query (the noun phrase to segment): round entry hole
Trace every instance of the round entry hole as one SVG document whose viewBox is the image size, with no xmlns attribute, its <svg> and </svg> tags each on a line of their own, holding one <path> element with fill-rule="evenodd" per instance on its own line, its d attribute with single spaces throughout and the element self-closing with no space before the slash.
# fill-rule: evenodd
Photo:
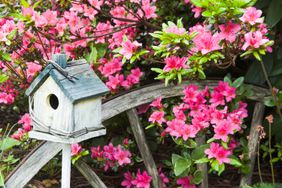
<svg viewBox="0 0 282 188">
<path fill-rule="evenodd" d="M 51 94 L 50 96 L 49 94 L 48 100 L 49 104 L 51 107 L 52 108 L 55 110 L 57 109 L 59 105 L 59 101 L 57 96 L 53 94 Z"/>
</svg>

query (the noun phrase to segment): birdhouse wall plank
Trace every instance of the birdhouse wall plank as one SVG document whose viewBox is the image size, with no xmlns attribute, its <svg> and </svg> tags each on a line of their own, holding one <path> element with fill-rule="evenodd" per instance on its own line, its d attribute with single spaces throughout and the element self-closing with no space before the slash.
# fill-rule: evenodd
<svg viewBox="0 0 282 188">
<path fill-rule="evenodd" d="M 71 102 L 65 95 L 59 87 L 55 82 L 52 77 L 48 77 L 46 80 L 39 89 L 35 92 L 34 97 L 34 113 L 37 119 L 41 122 L 47 126 L 49 126 L 53 128 L 51 129 L 61 130 L 66 132 L 70 132 L 73 131 L 73 124 L 72 117 L 73 105 Z M 51 105 L 50 96 L 53 95 L 58 98 L 58 105 L 56 109 L 54 109 Z"/>
<path fill-rule="evenodd" d="M 74 108 L 74 112 L 75 116 L 74 117 L 75 125 L 75 129 L 78 130 L 86 128 L 91 128 L 95 127 L 100 128 L 101 126 L 101 97 L 98 97 L 98 98 L 82 100 L 75 104 Z"/>
</svg>

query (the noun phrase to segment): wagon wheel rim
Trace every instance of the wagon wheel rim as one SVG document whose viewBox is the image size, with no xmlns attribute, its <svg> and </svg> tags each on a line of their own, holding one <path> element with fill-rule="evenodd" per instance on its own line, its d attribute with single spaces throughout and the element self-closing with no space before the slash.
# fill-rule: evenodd
<svg viewBox="0 0 282 188">
<path fill-rule="evenodd" d="M 147 86 L 142 87 L 128 92 L 122 93 L 112 98 L 103 101 L 102 108 L 102 120 L 103 122 L 115 116 L 124 112 L 127 112 L 127 114 L 134 114 L 135 108 L 141 105 L 149 103 L 158 97 L 167 98 L 175 97 L 184 95 L 183 92 L 184 87 L 189 84 L 193 84 L 197 85 L 201 88 L 204 88 L 207 84 L 212 90 L 217 84 L 219 80 L 204 80 L 202 81 L 188 81 L 178 85 L 171 85 L 166 87 L 163 83 L 159 83 Z M 14 182 L 20 181 L 18 183 L 18 187 L 22 187 L 30 181 L 38 172 L 41 168 L 51 160 L 54 156 L 60 152 L 62 148 L 62 144 L 58 143 L 54 143 L 52 147 L 57 146 L 56 150 L 52 153 L 47 153 L 47 156 L 45 155 L 49 160 L 43 163 L 35 163 L 32 169 L 30 169 L 30 173 L 25 171 L 29 176 L 24 179 L 19 180 L 24 171 L 23 166 L 26 164 L 31 162 L 34 156 L 37 156 L 38 152 L 42 152 L 40 149 L 50 143 L 42 141 L 44 142 L 38 146 L 31 151 L 22 161 L 9 175 L 6 179 L 6 184 L 7 188 L 14 186 Z M 254 95 L 247 98 L 248 99 L 261 102 L 265 96 L 270 94 L 268 89 L 264 88 L 258 86 L 250 85 L 254 91 Z M 161 181 L 154 175 L 152 175 L 156 178 L 154 182 L 155 188 Z M 155 165 L 153 165 L 153 170 L 155 174 L 156 169 Z M 139 150 L 141 148 L 138 146 Z"/>
</svg>

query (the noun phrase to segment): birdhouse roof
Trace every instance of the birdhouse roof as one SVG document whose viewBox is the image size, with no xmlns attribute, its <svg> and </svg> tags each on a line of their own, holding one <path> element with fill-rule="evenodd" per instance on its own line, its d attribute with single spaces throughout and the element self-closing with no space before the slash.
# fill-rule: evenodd
<svg viewBox="0 0 282 188">
<path fill-rule="evenodd" d="M 59 87 L 60 87 L 63 92 L 73 103 L 80 100 L 95 97 L 97 97 L 105 94 L 110 91 L 107 87 L 99 78 L 94 72 L 86 61 L 87 60 L 81 59 L 83 60 L 79 60 L 68 62 L 66 67 L 62 70 L 69 76 L 67 77 L 53 65 L 49 64 L 34 80 L 26 91 L 26 95 L 29 96 L 33 94 L 45 81 L 50 75 Z"/>
</svg>

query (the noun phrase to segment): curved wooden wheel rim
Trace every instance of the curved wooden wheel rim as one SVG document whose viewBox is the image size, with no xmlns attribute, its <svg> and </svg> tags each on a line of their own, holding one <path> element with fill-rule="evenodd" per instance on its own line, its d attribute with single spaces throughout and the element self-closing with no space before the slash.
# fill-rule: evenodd
<svg viewBox="0 0 282 188">
<path fill-rule="evenodd" d="M 182 83 L 182 84 L 165 87 L 163 83 L 156 84 L 139 88 L 119 95 L 111 99 L 104 101 L 102 107 L 102 121 L 107 120 L 121 113 L 150 102 L 159 97 L 167 98 L 179 96 L 183 96 L 183 88 L 189 84 L 193 84 L 198 85 L 201 89 L 208 85 L 211 89 L 217 85 L 218 80 L 204 80 L 202 81 L 191 81 Z M 6 179 L 6 188 L 22 187 L 30 181 L 38 172 L 41 168 L 57 154 L 61 151 L 62 147 L 60 143 L 44 142 L 39 145 L 27 155 L 8 177 Z M 263 97 L 270 94 L 268 89 L 257 86 L 252 86 L 254 93 L 255 94 L 247 99 L 258 101 L 263 101 Z"/>
</svg>

